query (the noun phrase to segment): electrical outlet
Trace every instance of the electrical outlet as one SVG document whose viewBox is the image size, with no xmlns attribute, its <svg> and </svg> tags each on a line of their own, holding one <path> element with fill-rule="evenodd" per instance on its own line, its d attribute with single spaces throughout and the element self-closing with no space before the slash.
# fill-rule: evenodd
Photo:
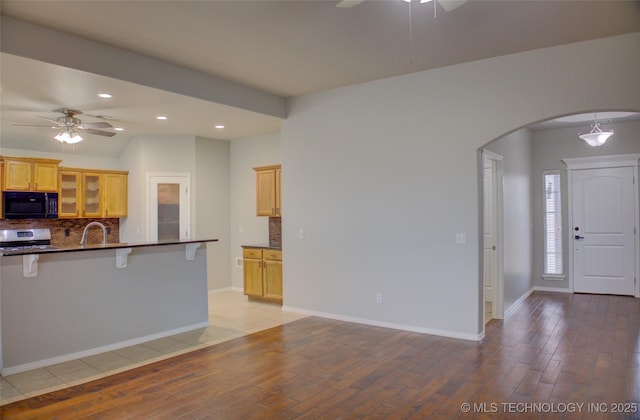
<svg viewBox="0 0 640 420">
<path fill-rule="evenodd" d="M 376 295 L 376 303 L 378 304 L 382 304 L 383 302 L 383 294 L 380 292 L 379 291 Z"/>
<path fill-rule="evenodd" d="M 110 227 L 106 227 L 106 231 L 107 235 L 111 234 L 111 229 Z"/>
<path fill-rule="evenodd" d="M 68 237 L 69 235 L 70 237 L 70 230 L 71 229 L 68 228 L 64 229 L 64 236 Z"/>
<path fill-rule="evenodd" d="M 243 266 L 243 258 L 239 257 L 238 256 L 235 260 L 235 266 L 238 268 L 242 268 Z"/>
</svg>

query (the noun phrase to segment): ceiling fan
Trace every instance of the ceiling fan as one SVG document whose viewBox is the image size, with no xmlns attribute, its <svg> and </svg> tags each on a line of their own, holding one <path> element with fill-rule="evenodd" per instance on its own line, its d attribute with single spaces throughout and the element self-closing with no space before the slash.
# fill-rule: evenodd
<svg viewBox="0 0 640 420">
<path fill-rule="evenodd" d="M 35 125 L 15 124 L 16 126 L 49 127 L 60 131 L 54 138 L 63 143 L 78 143 L 84 139 L 77 132 L 83 132 L 96 135 L 111 137 L 115 135 L 115 132 L 105 131 L 99 129 L 111 129 L 114 127 L 107 122 L 103 122 L 83 123 L 76 115 L 82 114 L 82 111 L 69 109 L 60 109 L 53 112 L 60 112 L 64 115 L 54 120 L 47 117 L 36 115 L 36 117 L 47 120 L 55 125 Z"/>
<path fill-rule="evenodd" d="M 467 0 L 420 0 L 420 3 L 427 3 L 433 1 L 439 3 L 445 11 L 449 12 L 463 5 L 469 1 Z M 366 0 L 343 0 L 338 2 L 336 6 L 342 8 L 350 8 L 355 6 L 365 1 Z M 402 0 L 406 2 L 411 2 L 411 0 Z"/>
</svg>

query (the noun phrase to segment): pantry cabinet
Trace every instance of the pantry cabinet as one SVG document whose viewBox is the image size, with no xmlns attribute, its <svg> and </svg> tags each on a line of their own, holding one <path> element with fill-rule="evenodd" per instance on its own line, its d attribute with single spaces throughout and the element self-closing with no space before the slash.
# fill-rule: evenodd
<svg viewBox="0 0 640 420">
<path fill-rule="evenodd" d="M 281 190 L 280 186 L 281 172 L 281 165 L 273 165 L 271 166 L 257 167 L 253 168 L 256 172 L 256 212 L 257 216 L 281 217 Z"/>
<path fill-rule="evenodd" d="M 262 298 L 281 302 L 283 297 L 282 276 L 282 251 L 278 250 L 268 249 L 251 248 L 245 247 L 243 251 L 244 283 L 244 291 L 245 295 L 256 298 Z"/>
<path fill-rule="evenodd" d="M 61 160 L 31 158 L 11 157 L 3 157 L 3 168 L 2 191 L 27 191 L 54 192 L 58 191 L 58 166 Z"/>
<path fill-rule="evenodd" d="M 59 218 L 82 218 L 125 217 L 127 213 L 127 172 L 121 171 L 108 171 L 72 168 L 61 168 L 60 172 L 59 209 Z"/>
</svg>

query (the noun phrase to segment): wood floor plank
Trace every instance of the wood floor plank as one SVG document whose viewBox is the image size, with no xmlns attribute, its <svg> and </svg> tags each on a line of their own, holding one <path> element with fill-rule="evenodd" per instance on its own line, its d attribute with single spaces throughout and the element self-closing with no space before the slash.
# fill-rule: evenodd
<svg viewBox="0 0 640 420">
<path fill-rule="evenodd" d="M 1 406 L 0 419 L 203 419 L 327 419 L 346 418 L 374 419 L 475 418 L 479 419 L 542 418 L 542 413 L 529 410 L 515 413 L 503 405 L 535 402 L 562 403 L 637 403 L 640 411 L 640 300 L 626 297 L 540 293 L 533 293 L 507 320 L 492 320 L 487 325 L 485 339 L 479 343 L 311 317 L 73 387 Z M 581 413 L 581 418 L 608 418 L 601 413 Z M 565 418 L 561 412 L 545 413 L 544 418 Z M 463 409 L 464 402 L 472 404 L 469 413 Z"/>
</svg>

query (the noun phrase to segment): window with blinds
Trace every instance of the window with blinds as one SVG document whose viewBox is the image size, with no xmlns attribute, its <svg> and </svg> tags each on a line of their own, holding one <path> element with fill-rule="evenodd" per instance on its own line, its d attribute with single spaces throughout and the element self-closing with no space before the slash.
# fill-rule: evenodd
<svg viewBox="0 0 640 420">
<path fill-rule="evenodd" d="M 544 264 L 544 275 L 563 275 L 562 237 L 562 213 L 561 204 L 560 175 L 558 171 L 545 171 L 543 175 L 544 187 Z"/>
</svg>

